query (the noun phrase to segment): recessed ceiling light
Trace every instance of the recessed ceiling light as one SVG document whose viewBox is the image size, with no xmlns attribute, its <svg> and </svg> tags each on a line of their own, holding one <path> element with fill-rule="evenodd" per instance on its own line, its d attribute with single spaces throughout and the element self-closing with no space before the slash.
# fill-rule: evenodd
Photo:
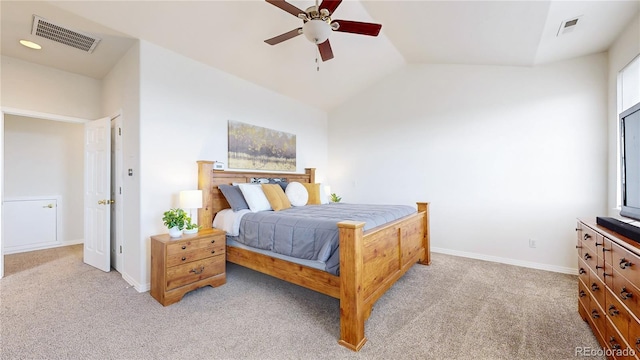
<svg viewBox="0 0 640 360">
<path fill-rule="evenodd" d="M 41 45 L 38 44 L 27 40 L 22 40 L 18 41 L 24 46 L 29 48 L 38 50 L 42 48 Z"/>
</svg>

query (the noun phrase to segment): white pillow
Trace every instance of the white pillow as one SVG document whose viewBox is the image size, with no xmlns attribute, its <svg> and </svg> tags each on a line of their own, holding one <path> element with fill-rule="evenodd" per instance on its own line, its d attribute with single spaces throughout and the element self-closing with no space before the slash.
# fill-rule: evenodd
<svg viewBox="0 0 640 360">
<path fill-rule="evenodd" d="M 309 195 L 307 189 L 301 183 L 297 182 L 290 182 L 287 186 L 285 192 L 292 206 L 303 206 L 307 204 L 308 199 Z"/>
<path fill-rule="evenodd" d="M 326 193 L 326 187 L 325 185 L 321 183 L 320 186 L 320 203 L 323 204 L 327 204 L 330 202 L 329 199 L 329 194 Z"/>
<path fill-rule="evenodd" d="M 265 194 L 264 193 L 260 184 L 238 184 L 239 187 L 249 207 L 252 212 L 257 212 L 269 210 L 272 210 L 271 206 Z"/>
</svg>

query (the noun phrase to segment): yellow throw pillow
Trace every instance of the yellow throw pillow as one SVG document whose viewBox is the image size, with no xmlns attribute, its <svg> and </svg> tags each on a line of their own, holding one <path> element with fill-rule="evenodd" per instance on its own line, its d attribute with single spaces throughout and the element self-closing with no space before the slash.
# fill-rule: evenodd
<svg viewBox="0 0 640 360">
<path fill-rule="evenodd" d="M 269 202 L 273 210 L 276 211 L 291 208 L 290 202 L 279 184 L 261 184 L 263 191 Z"/>
<path fill-rule="evenodd" d="M 320 197 L 320 184 L 318 183 L 302 183 L 302 185 L 304 185 L 308 192 L 309 196 L 307 203 L 307 205 L 312 205 L 321 204 Z"/>
</svg>

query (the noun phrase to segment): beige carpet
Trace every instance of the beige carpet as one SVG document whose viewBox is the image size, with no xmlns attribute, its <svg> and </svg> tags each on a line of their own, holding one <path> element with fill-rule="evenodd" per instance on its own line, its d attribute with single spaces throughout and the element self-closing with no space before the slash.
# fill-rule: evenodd
<svg viewBox="0 0 640 360">
<path fill-rule="evenodd" d="M 139 293 L 125 282 L 117 272 L 104 273 L 82 263 L 82 247 L 73 247 L 5 256 L 6 276 L 0 282 L 0 359 L 510 359 L 575 359 L 575 347 L 598 347 L 596 340 L 577 312 L 577 277 L 438 254 L 433 254 L 432 266 L 416 265 L 378 301 L 366 326 L 368 342 L 358 354 L 337 345 L 339 326 L 339 304 L 337 300 L 232 264 L 227 265 L 227 284 L 216 289 L 208 287 L 187 294 L 181 302 L 164 308 L 147 293 Z"/>
</svg>

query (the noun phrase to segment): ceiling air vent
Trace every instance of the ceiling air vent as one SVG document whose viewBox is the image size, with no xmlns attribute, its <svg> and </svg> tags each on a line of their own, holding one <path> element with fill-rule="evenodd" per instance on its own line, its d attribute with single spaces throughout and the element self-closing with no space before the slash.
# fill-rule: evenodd
<svg viewBox="0 0 640 360">
<path fill-rule="evenodd" d="M 101 39 L 86 33 L 75 31 L 35 15 L 33 15 L 34 20 L 31 33 L 38 36 L 82 50 L 89 53 L 92 53 L 100 41 Z"/>
<path fill-rule="evenodd" d="M 572 32 L 576 27 L 580 18 L 580 16 L 579 16 L 562 22 L 558 31 L 557 36 Z"/>
</svg>

